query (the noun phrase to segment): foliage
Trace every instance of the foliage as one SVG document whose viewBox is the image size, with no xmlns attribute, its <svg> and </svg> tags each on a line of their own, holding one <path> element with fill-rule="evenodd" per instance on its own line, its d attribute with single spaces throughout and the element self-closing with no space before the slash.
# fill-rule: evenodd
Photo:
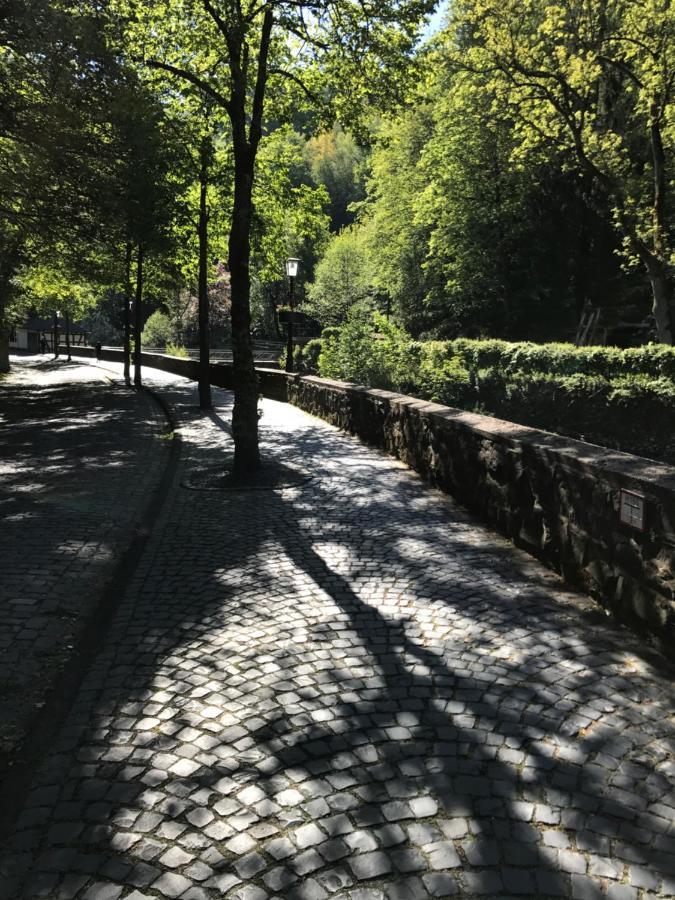
<svg viewBox="0 0 675 900">
<path fill-rule="evenodd" d="M 101 233 L 100 223 L 94 212 L 107 185 L 105 118 L 104 110 L 119 67 L 102 46 L 93 11 L 83 7 L 76 12 L 70 4 L 56 0 L 17 0 L 4 6 L 0 40 L 0 192 L 3 198 L 0 207 L 0 368 L 6 366 L 6 312 L 21 286 L 17 273 L 28 266 L 44 265 L 44 254 L 54 254 L 57 243 L 75 259 L 84 242 L 89 243 Z"/>
<path fill-rule="evenodd" d="M 180 358 L 187 359 L 189 358 L 189 353 L 187 349 L 183 346 L 172 342 L 168 342 L 166 346 L 165 352 L 169 355 Z"/>
<path fill-rule="evenodd" d="M 145 324 L 142 335 L 142 341 L 144 346 L 149 347 L 163 347 L 175 338 L 175 329 L 174 325 L 164 311 L 158 310 L 149 317 Z"/>
<path fill-rule="evenodd" d="M 417 218 L 420 197 L 425 188 L 425 182 L 419 169 L 419 160 L 430 133 L 430 110 L 428 102 L 416 102 L 414 109 L 404 109 L 397 118 L 380 126 L 369 164 L 369 177 L 367 183 L 367 202 L 361 210 L 362 221 L 368 224 L 370 259 L 369 263 L 376 289 L 390 298 L 392 305 L 408 328 L 417 335 L 433 326 L 427 301 L 430 290 L 429 275 L 423 268 L 429 251 L 429 231 Z"/>
<path fill-rule="evenodd" d="M 113 318 L 104 305 L 99 303 L 96 307 L 90 310 L 80 323 L 88 334 L 88 340 L 91 345 L 99 342 L 106 345 L 116 346 L 121 344 L 123 335 L 119 321 Z"/>
<path fill-rule="evenodd" d="M 366 228 L 359 226 L 348 226 L 332 239 L 316 269 L 314 282 L 308 288 L 305 310 L 324 326 L 341 324 L 355 307 L 365 310 L 371 309 L 374 303 L 375 289 L 372 259 L 368 245 Z"/>
<path fill-rule="evenodd" d="M 488 413 L 515 422 L 675 462 L 675 348 L 656 344 L 625 350 L 609 347 L 577 347 L 567 344 L 511 343 L 499 340 L 413 341 L 403 329 L 376 315 L 370 322 L 362 318 L 348 321 L 343 327 L 324 332 L 318 366 L 321 376 L 399 391 L 448 405 Z"/>
<path fill-rule="evenodd" d="M 305 374 L 317 374 L 319 370 L 319 358 L 323 345 L 322 339 L 315 338 L 308 341 L 304 344 L 299 344 L 294 347 L 294 367 L 295 371 Z"/>
<path fill-rule="evenodd" d="M 612 206 L 613 220 L 629 263 L 642 263 L 652 286 L 654 315 L 660 340 L 671 343 L 675 332 L 675 315 L 669 271 L 675 261 L 675 229 L 666 216 L 667 196 L 672 190 L 672 159 L 675 148 L 674 84 L 675 80 L 675 7 L 657 0 L 614 0 L 610 3 L 590 3 L 585 0 L 572 0 L 564 5 L 541 0 L 460 0 L 453 5 L 452 34 L 461 36 L 454 39 L 454 65 L 471 73 L 486 73 L 496 115 L 511 122 L 515 145 L 511 156 L 530 166 L 532 158 L 548 157 L 552 151 L 586 175 Z"/>
<path fill-rule="evenodd" d="M 353 223 L 354 218 L 353 204 L 357 203 L 365 198 L 365 187 L 364 180 L 366 153 L 363 147 L 359 146 L 353 136 L 336 123 L 331 130 L 324 131 L 307 142 L 304 153 L 312 180 L 317 186 L 321 185 L 327 190 L 330 201 L 328 210 L 333 233 Z"/>
<path fill-rule="evenodd" d="M 318 363 L 321 376 L 361 383 L 373 387 L 403 390 L 412 389 L 414 385 L 414 372 L 419 368 L 419 346 L 398 326 L 376 311 L 369 318 L 357 312 L 351 314 L 343 327 L 325 332 Z"/>
</svg>

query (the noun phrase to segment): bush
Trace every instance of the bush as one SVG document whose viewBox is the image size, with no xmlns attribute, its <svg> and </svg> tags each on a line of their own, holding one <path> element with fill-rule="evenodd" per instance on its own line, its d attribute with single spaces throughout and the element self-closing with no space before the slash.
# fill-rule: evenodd
<svg viewBox="0 0 675 900">
<path fill-rule="evenodd" d="M 189 357 L 189 353 L 187 349 L 183 346 L 169 342 L 166 346 L 166 354 L 176 357 L 188 359 Z"/>
<path fill-rule="evenodd" d="M 510 421 L 675 463 L 675 349 L 661 344 L 625 350 L 609 347 L 578 347 L 568 344 L 509 343 L 501 340 L 463 340 L 415 342 L 401 329 L 376 314 L 371 321 L 351 321 L 341 328 L 324 330 L 318 368 L 322 376 L 396 390 L 459 408 L 491 414 Z"/>
<path fill-rule="evenodd" d="M 322 347 L 318 360 L 320 374 L 325 377 L 357 382 L 373 387 L 405 391 L 413 390 L 417 383 L 416 374 L 420 364 L 420 344 L 416 342 L 402 329 L 377 312 L 367 319 L 359 315 L 351 315 L 344 327 L 324 330 L 322 340 Z"/>
<path fill-rule="evenodd" d="M 163 312 L 158 310 L 151 315 L 146 322 L 142 334 L 142 342 L 144 346 L 151 347 L 163 347 L 174 338 L 174 329 L 168 316 Z"/>
<path fill-rule="evenodd" d="M 317 338 L 309 340 L 305 345 L 297 345 L 294 349 L 294 363 L 295 371 L 305 374 L 317 374 L 319 370 L 318 361 L 323 345 L 322 339 Z"/>
</svg>

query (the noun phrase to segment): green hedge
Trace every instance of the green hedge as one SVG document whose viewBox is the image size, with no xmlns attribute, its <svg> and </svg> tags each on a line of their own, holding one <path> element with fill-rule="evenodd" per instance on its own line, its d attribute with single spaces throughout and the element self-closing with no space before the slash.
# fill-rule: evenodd
<svg viewBox="0 0 675 900">
<path fill-rule="evenodd" d="M 675 464 L 675 347 L 652 345 L 625 350 L 609 347 L 579 347 L 560 343 L 540 344 L 462 339 L 416 343 L 402 330 L 376 313 L 372 321 L 354 320 L 339 329 L 326 330 L 321 340 L 307 345 L 303 371 L 316 371 L 323 376 L 395 390 L 456 407 L 489 414 L 512 421 Z"/>
</svg>

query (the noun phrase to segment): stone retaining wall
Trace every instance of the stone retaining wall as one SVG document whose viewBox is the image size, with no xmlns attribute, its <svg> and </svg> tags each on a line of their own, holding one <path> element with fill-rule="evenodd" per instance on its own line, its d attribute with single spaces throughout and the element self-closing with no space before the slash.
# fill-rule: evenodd
<svg viewBox="0 0 675 900">
<path fill-rule="evenodd" d="M 595 597 L 609 610 L 641 632 L 649 634 L 670 654 L 675 646 L 675 469 L 666 465 L 525 427 L 396 394 L 312 377 L 290 376 L 275 370 L 258 370 L 263 396 L 288 401 L 400 459 L 433 484 L 452 495 L 471 512 L 561 573 L 568 581 Z M 645 496 L 646 512 L 644 532 L 619 522 L 619 496 L 622 488 Z M 143 354 L 143 364 L 195 379 L 196 362 L 153 354 Z M 232 373 L 229 365 L 211 365 L 212 383 L 230 390 Z M 104 351 L 102 358 L 120 360 L 120 351 Z"/>
<path fill-rule="evenodd" d="M 447 492 L 482 519 L 563 574 L 567 581 L 583 589 L 637 630 L 651 634 L 669 654 L 675 645 L 675 469 L 666 465 L 525 427 L 392 393 L 308 377 L 294 378 L 289 383 L 289 401 L 399 458 L 433 484 Z M 619 496 L 622 488 L 645 496 L 646 516 L 644 532 L 619 522 Z"/>
</svg>

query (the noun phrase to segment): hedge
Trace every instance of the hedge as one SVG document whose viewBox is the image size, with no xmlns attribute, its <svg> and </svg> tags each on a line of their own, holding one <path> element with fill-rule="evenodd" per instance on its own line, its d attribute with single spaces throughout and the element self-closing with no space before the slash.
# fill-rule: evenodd
<svg viewBox="0 0 675 900">
<path fill-rule="evenodd" d="M 417 342 L 399 328 L 376 313 L 372 321 L 351 321 L 341 328 L 327 330 L 320 341 L 312 341 L 299 360 L 303 371 L 316 371 L 320 375 L 398 391 L 464 409 L 481 412 L 519 423 L 675 464 L 675 347 L 652 344 L 637 348 L 582 347 L 561 343 L 541 344 L 460 338 L 448 341 Z"/>
</svg>

